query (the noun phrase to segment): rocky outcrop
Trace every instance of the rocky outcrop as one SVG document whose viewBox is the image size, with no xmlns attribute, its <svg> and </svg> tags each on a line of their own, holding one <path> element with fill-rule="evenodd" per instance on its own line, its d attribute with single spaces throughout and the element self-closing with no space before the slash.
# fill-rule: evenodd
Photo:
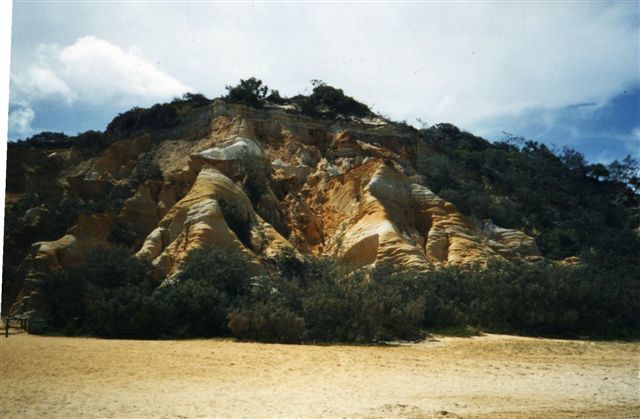
<svg viewBox="0 0 640 419">
<path fill-rule="evenodd" d="M 147 135 L 125 140 L 120 140 L 115 142 L 109 147 L 94 161 L 91 170 L 85 175 L 88 177 L 100 177 L 107 176 L 118 179 L 129 175 L 135 166 L 141 153 L 149 150 L 152 144 L 149 135 Z"/>
<path fill-rule="evenodd" d="M 34 243 L 29 254 L 20 267 L 23 273 L 21 290 L 15 300 L 19 304 L 14 306 L 11 310 L 13 314 L 18 310 L 29 310 L 41 303 L 38 296 L 40 282 L 44 274 L 51 270 L 55 270 L 76 265 L 83 261 L 90 252 L 99 247 L 109 247 L 108 239 L 113 221 L 112 215 L 81 215 L 76 225 L 69 229 L 64 236 L 55 241 L 41 242 Z"/>
<path fill-rule="evenodd" d="M 88 202 L 102 200 L 115 189 L 129 184 L 142 162 L 160 168 L 160 177 L 135 182 L 136 188 L 112 213 L 83 216 L 61 239 L 36 243 L 23 265 L 31 277 L 47 268 L 63 268 L 77 263 L 91 246 L 127 244 L 137 256 L 153 263 L 159 280 L 173 277 L 192 250 L 212 245 L 241 255 L 247 260 L 250 275 L 263 275 L 265 262 L 286 248 L 305 254 L 331 256 L 350 269 L 387 263 L 401 269 L 422 270 L 487 263 L 490 259 L 527 262 L 542 258 L 533 238 L 519 231 L 504 229 L 487 222 L 479 225 L 463 216 L 453 205 L 433 194 L 413 168 L 420 139 L 413 129 L 378 118 L 341 118 L 333 120 L 314 119 L 274 107 L 254 109 L 217 100 L 208 105 L 178 112 L 178 124 L 161 130 L 143 129 L 129 135 L 115 127 L 107 147 L 93 155 L 66 150 L 44 151 L 22 148 L 9 156 L 24 162 L 10 161 L 10 199 L 16 202 L 23 191 L 41 188 L 45 178 L 62 186 L 59 190 Z M 46 208 L 33 208 L 26 217 L 41 222 L 46 218 Z"/>
<path fill-rule="evenodd" d="M 495 229 L 492 240 L 453 206 L 433 194 L 427 187 L 413 183 L 400 167 L 389 160 L 373 159 L 342 174 L 332 174 L 329 168 L 321 168 L 314 174 L 306 190 L 308 206 L 316 217 L 305 216 L 305 221 L 314 220 L 312 231 L 320 230 L 322 234 L 313 234 L 313 243 L 306 243 L 315 253 L 335 256 L 345 264 L 354 268 L 372 264 L 389 263 L 397 267 L 408 269 L 432 269 L 440 266 L 482 264 L 493 258 L 515 260 L 525 256 L 539 256 L 532 238 L 522 233 L 511 230 Z M 307 226 L 298 231 L 309 231 Z"/>
<path fill-rule="evenodd" d="M 542 260 L 542 255 L 533 237 L 529 236 L 522 232 L 517 230 L 501 228 L 490 222 L 486 222 L 482 227 L 482 231 L 490 240 L 490 244 L 495 251 L 508 258 L 521 258 L 530 261 Z"/>
<path fill-rule="evenodd" d="M 213 167 L 207 167 L 201 170 L 192 188 L 187 195 L 173 206 L 147 238 L 137 254 L 138 257 L 151 261 L 160 277 L 169 277 L 174 274 L 181 264 L 192 250 L 208 246 L 212 246 L 243 255 L 249 263 L 249 271 L 256 276 L 265 272 L 259 260 L 272 257 L 284 247 L 292 247 L 289 243 L 255 213 L 250 201 L 239 186 Z"/>
<path fill-rule="evenodd" d="M 107 239 L 111 230 L 113 218 L 110 214 L 101 214 L 99 215 L 80 215 L 78 222 L 74 226 L 70 228 L 64 236 L 57 240 L 49 242 L 43 242 L 33 243 L 31 255 L 32 261 L 32 265 L 35 269 L 40 265 L 48 268 L 59 269 L 65 266 L 69 266 L 77 264 L 83 260 L 87 253 L 96 247 L 104 246 L 108 246 Z"/>
</svg>

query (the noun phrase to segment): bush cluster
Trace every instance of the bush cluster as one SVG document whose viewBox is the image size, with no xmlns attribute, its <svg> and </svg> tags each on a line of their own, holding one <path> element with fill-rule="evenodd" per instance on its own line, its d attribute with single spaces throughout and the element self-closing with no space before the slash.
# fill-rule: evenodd
<svg viewBox="0 0 640 419">
<path fill-rule="evenodd" d="M 135 107 L 123 113 L 118 114 L 108 125 L 106 131 L 107 133 L 127 137 L 139 131 L 151 129 L 161 129 L 170 128 L 175 126 L 179 123 L 178 113 L 175 106 L 170 103 L 165 103 L 161 104 L 156 104 L 147 109 L 138 107 Z"/>
<path fill-rule="evenodd" d="M 263 84 L 262 80 L 252 77 L 246 80 L 241 79 L 238 85 L 225 87 L 228 92 L 224 99 L 232 103 L 238 103 L 257 108 L 263 107 L 266 101 L 267 96 L 269 92 L 269 87 Z M 281 100 L 279 93 L 275 92 L 272 92 L 272 96 L 278 100 Z"/>
<path fill-rule="evenodd" d="M 424 282 L 424 292 L 430 298 L 425 313 L 425 328 L 432 330 L 442 330 L 472 326 L 476 329 L 492 332 L 542 336 L 607 338 L 637 338 L 640 334 L 640 321 L 637 316 L 640 309 L 640 283 L 636 272 L 614 272 L 586 266 L 566 267 L 547 264 L 517 266 L 505 264 L 492 264 L 487 269 L 466 271 L 452 269 L 426 274 Z"/>
<path fill-rule="evenodd" d="M 636 264 L 638 253 L 599 264 L 587 263 L 576 267 L 545 263 L 521 265 L 493 263 L 485 269 L 443 269 L 431 272 L 397 272 L 387 267 L 345 273 L 332 260 L 312 258 L 301 260 L 290 252 L 272 261 L 269 275 L 248 278 L 246 262 L 240 257 L 210 247 L 192 252 L 178 274 L 159 288 L 153 281 L 149 264 L 133 258 L 124 250 L 97 249 L 80 265 L 65 272 L 53 272 L 43 281 L 42 290 L 49 303 L 48 308 L 38 313 L 36 321 L 42 333 L 88 334 L 106 337 L 177 338 L 225 336 L 269 342 L 370 342 L 420 338 L 427 331 L 447 331 L 451 333 L 472 333 L 477 330 L 543 336 L 609 338 L 640 338 L 640 278 Z M 593 254 L 600 260 L 607 255 Z"/>
<path fill-rule="evenodd" d="M 157 305 L 153 303 L 152 294 L 155 285 L 152 279 L 150 264 L 131 257 L 125 249 L 120 248 L 112 250 L 97 248 L 91 252 L 83 263 L 66 271 L 52 271 L 41 280 L 41 291 L 47 302 L 47 306 L 36 313 L 33 320 L 41 333 L 86 334 L 112 338 L 148 338 L 156 336 L 156 331 L 162 328 L 162 317 Z"/>
<path fill-rule="evenodd" d="M 284 342 L 361 342 L 384 341 L 396 339 L 416 339 L 421 337 L 425 298 L 416 292 L 417 283 L 382 270 L 358 271 L 348 274 L 342 272 L 332 260 L 311 258 L 299 267 L 291 270 L 291 260 L 283 261 L 286 265 L 281 265 L 275 275 L 263 278 L 254 283 L 250 293 L 240 306 L 230 314 L 230 330 L 237 338 Z"/>
<path fill-rule="evenodd" d="M 308 96 L 300 95 L 295 96 L 290 99 L 291 102 L 299 106 L 301 113 L 314 117 L 327 118 L 334 118 L 340 115 L 345 116 L 365 117 L 373 115 L 373 112 L 364 104 L 356 100 L 352 97 L 345 95 L 342 89 L 335 88 L 319 80 L 312 81 L 314 86 L 312 94 Z"/>
<path fill-rule="evenodd" d="M 186 93 L 180 98 L 176 98 L 172 101 L 168 103 L 156 104 L 149 108 L 145 108 L 135 107 L 123 113 L 118 114 L 108 125 L 106 129 L 106 134 L 127 137 L 139 131 L 170 128 L 179 124 L 180 120 L 181 109 L 185 106 L 191 108 L 195 108 L 203 106 L 212 102 L 203 95 L 198 93 Z"/>
<path fill-rule="evenodd" d="M 310 95 L 297 95 L 290 98 L 283 98 L 277 90 L 272 90 L 260 80 L 253 77 L 246 80 L 241 80 L 237 86 L 225 86 L 228 92 L 224 99 L 229 102 L 242 104 L 256 108 L 264 107 L 268 103 L 282 105 L 293 104 L 301 114 L 319 118 L 334 118 L 340 116 L 349 116 L 362 117 L 374 115 L 372 111 L 364 104 L 344 94 L 343 90 L 331 86 L 319 80 L 312 80 L 313 90 Z"/>
<path fill-rule="evenodd" d="M 40 311 L 35 318 L 41 333 L 87 334 L 111 338 L 204 337 L 232 335 L 238 338 L 275 342 L 329 341 L 364 342 L 394 339 L 413 339 L 421 336 L 425 298 L 417 293 L 416 283 L 375 269 L 367 276 L 363 270 L 350 275 L 343 274 L 332 261 L 312 258 L 302 263 L 294 257 L 286 257 L 274 262 L 274 270 L 270 276 L 248 278 L 246 262 L 240 257 L 212 248 L 192 252 L 180 271 L 169 282 L 158 287 L 153 282 L 149 264 L 133 258 L 123 249 L 109 250 L 101 248 L 92 252 L 83 263 L 66 271 L 53 271 L 42 280 L 42 292 L 48 302 L 47 308 Z"/>
<path fill-rule="evenodd" d="M 90 252 L 84 262 L 65 271 L 51 271 L 41 280 L 41 291 L 48 304 L 35 314 L 36 332 L 92 335 L 110 338 L 206 337 L 226 335 L 227 314 L 248 291 L 248 280 L 245 261 L 240 257 L 211 249 L 193 251 L 184 267 L 169 283 L 159 286 L 153 279 L 151 264 L 131 256 L 124 248 L 109 249 L 97 248 Z"/>
<path fill-rule="evenodd" d="M 9 147 L 32 147 L 42 149 L 48 149 L 74 147 L 81 149 L 91 149 L 98 151 L 107 147 L 109 143 L 105 136 L 101 131 L 90 130 L 74 135 L 69 135 L 59 132 L 44 131 L 22 140 L 7 143 Z"/>
</svg>

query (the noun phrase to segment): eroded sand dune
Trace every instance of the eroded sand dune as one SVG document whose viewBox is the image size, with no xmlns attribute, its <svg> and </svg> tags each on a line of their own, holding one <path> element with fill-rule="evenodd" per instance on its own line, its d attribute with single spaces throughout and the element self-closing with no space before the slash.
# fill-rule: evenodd
<svg viewBox="0 0 640 419">
<path fill-rule="evenodd" d="M 133 341 L 45 337 L 17 335 L 1 339 L 0 417 L 12 418 L 33 417 L 369 417 L 478 417 L 640 417 L 640 344 L 547 340 L 491 335 L 473 339 L 442 338 L 437 341 L 391 347 L 275 345 L 234 342 L 229 340 Z"/>
</svg>

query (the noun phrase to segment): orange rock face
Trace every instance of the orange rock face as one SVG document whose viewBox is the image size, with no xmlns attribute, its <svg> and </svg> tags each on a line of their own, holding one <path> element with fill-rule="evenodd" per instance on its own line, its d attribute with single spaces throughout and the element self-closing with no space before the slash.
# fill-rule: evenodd
<svg viewBox="0 0 640 419">
<path fill-rule="evenodd" d="M 137 254 L 138 257 L 151 261 L 156 268 L 160 277 L 169 277 L 174 274 L 192 250 L 208 246 L 214 246 L 230 252 L 241 254 L 248 260 L 251 272 L 257 275 L 265 273 L 260 262 L 260 257 L 267 257 L 285 247 L 292 246 L 255 212 L 250 201 L 240 187 L 212 166 L 201 170 L 192 188 L 187 195 L 173 206 L 160 222 L 158 226 L 147 238 Z"/>
<path fill-rule="evenodd" d="M 70 193 L 83 199 L 96 199 L 113 187 L 125 184 L 143 157 L 160 168 L 162 179 L 145 180 L 114 214 L 84 217 L 59 240 L 40 243 L 31 261 L 35 270 L 42 260 L 52 266 L 63 267 L 77 261 L 79 250 L 97 244 L 109 245 L 114 224 L 130 226 L 132 250 L 139 257 L 152 262 L 160 279 L 171 277 L 193 250 L 205 246 L 215 246 L 243 255 L 249 263 L 252 275 L 265 273 L 264 262 L 286 248 L 304 254 L 331 256 L 350 269 L 388 263 L 400 269 L 427 270 L 452 265 L 486 264 L 491 258 L 523 262 L 541 258 L 533 239 L 522 232 L 505 229 L 486 223 L 480 225 L 466 218 L 450 203 L 439 198 L 420 179 L 413 168 L 419 137 L 412 129 L 380 119 L 316 120 L 276 108 L 256 109 L 215 101 L 205 109 L 200 107 L 196 118 L 198 130 L 181 136 L 189 127 L 175 127 L 169 139 L 162 139 L 162 133 L 137 133 L 133 138 L 119 138 L 98 155 L 73 159 L 82 170 L 69 171 L 57 181 Z"/>
</svg>

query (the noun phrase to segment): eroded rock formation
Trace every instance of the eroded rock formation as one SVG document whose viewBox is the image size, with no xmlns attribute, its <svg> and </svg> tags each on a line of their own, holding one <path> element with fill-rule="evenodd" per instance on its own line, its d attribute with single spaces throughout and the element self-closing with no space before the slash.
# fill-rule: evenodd
<svg viewBox="0 0 640 419">
<path fill-rule="evenodd" d="M 41 151 L 25 148 L 11 155 L 7 206 L 25 194 L 43 187 L 46 179 L 63 193 L 95 206 L 95 214 L 81 215 L 62 237 L 55 240 L 35 243 L 21 267 L 23 279 L 34 277 L 46 267 L 57 269 L 77 263 L 85 250 L 95 246 L 128 245 L 137 256 L 153 262 L 159 281 L 172 277 L 192 250 L 211 245 L 241 254 L 248 262 L 252 276 L 264 273 L 264 263 L 286 248 L 305 254 L 331 256 L 350 269 L 389 262 L 398 268 L 424 270 L 453 265 L 485 264 L 492 258 L 520 262 L 538 260 L 541 256 L 532 238 L 521 232 L 467 219 L 451 204 L 437 197 L 413 170 L 420 138 L 412 128 L 377 118 L 324 120 L 293 114 L 274 106 L 263 109 L 254 109 L 217 100 L 206 106 L 181 111 L 179 124 L 171 129 L 138 131 L 134 133 L 112 132 L 110 146 L 94 152 L 66 149 Z M 34 208 L 32 218 L 43 212 Z M 132 191 L 120 198 L 120 190 Z M 121 205 L 109 205 L 121 199 Z"/>
</svg>

